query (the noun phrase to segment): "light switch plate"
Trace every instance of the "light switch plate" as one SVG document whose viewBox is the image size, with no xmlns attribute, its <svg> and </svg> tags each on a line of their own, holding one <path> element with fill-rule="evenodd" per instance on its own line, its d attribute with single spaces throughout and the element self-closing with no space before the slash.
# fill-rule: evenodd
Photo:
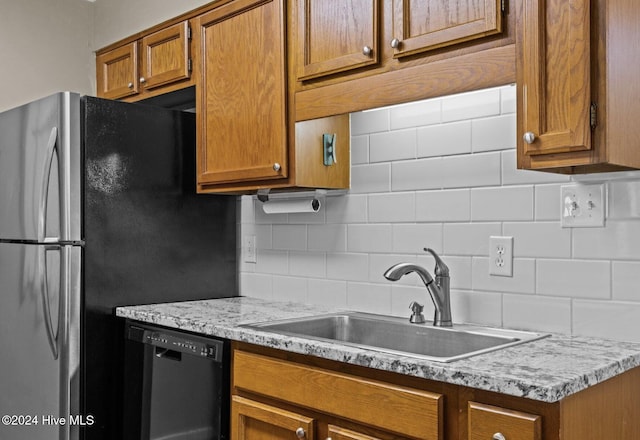
<svg viewBox="0 0 640 440">
<path fill-rule="evenodd" d="M 567 228 L 604 227 L 605 223 L 606 202 L 605 185 L 601 183 L 596 184 L 574 184 L 561 186 L 561 221 L 562 227 Z"/>
<path fill-rule="evenodd" d="M 490 275 L 511 277 L 513 276 L 513 237 L 509 236 L 490 236 L 489 273 Z"/>
</svg>

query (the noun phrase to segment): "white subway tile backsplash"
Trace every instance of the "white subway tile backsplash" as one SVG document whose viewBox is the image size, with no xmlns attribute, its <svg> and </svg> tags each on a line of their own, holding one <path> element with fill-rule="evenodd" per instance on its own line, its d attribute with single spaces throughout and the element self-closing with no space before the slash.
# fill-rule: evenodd
<svg viewBox="0 0 640 440">
<path fill-rule="evenodd" d="M 351 136 L 351 165 L 365 164 L 369 163 L 369 136 Z"/>
<path fill-rule="evenodd" d="M 326 258 L 325 253 L 319 252 L 299 252 L 291 251 L 289 254 L 289 274 L 298 277 L 303 277 L 324 278 L 326 275 Z"/>
<path fill-rule="evenodd" d="M 442 225 L 438 224 L 393 224 L 393 252 L 420 254 L 423 253 L 423 248 L 428 245 L 434 248 L 441 249 L 443 236 Z"/>
<path fill-rule="evenodd" d="M 489 118 L 472 120 L 472 152 L 478 152 L 509 149 L 515 149 L 516 145 L 516 114 L 509 114 Z"/>
<path fill-rule="evenodd" d="M 307 248 L 311 251 L 342 252 L 346 250 L 346 233 L 347 229 L 346 225 L 340 224 L 328 224 L 324 225 L 308 225 L 308 243 Z"/>
<path fill-rule="evenodd" d="M 313 304 L 329 306 L 340 308 L 347 308 L 347 282 L 325 279 L 308 279 L 308 301 Z"/>
<path fill-rule="evenodd" d="M 500 223 L 446 223 L 444 226 L 444 253 L 454 255 L 485 256 L 489 256 L 489 237 L 493 235 L 501 235 L 501 227 Z"/>
<path fill-rule="evenodd" d="M 384 108 L 376 110 L 357 112 L 350 114 L 350 128 L 352 136 L 389 131 L 390 125 L 389 108 Z"/>
<path fill-rule="evenodd" d="M 377 194 L 369 196 L 368 205 L 368 217 L 370 222 L 375 223 L 386 222 L 384 223 L 407 222 L 415 221 L 415 193 L 410 192 L 404 193 Z"/>
<path fill-rule="evenodd" d="M 370 162 L 384 162 L 407 159 L 414 159 L 416 155 L 417 138 L 415 129 L 409 129 L 376 134 L 370 134 L 369 157 Z"/>
<path fill-rule="evenodd" d="M 392 164 L 391 187 L 393 191 L 405 191 L 425 189 L 434 189 L 443 187 L 443 179 L 442 158 L 435 158 L 433 159 L 423 159 L 411 161 L 395 162 Z"/>
<path fill-rule="evenodd" d="M 640 303 L 601 301 L 574 300 L 573 305 L 573 333 L 577 335 L 604 338 L 634 342 L 640 342 Z"/>
<path fill-rule="evenodd" d="M 605 228 L 588 228 L 574 229 L 573 234 L 573 254 L 574 258 L 597 259 L 617 259 L 640 260 L 640 220 L 608 220 Z"/>
<path fill-rule="evenodd" d="M 500 90 L 496 88 L 467 93 L 446 97 L 442 99 L 442 120 L 446 122 L 451 121 L 464 120 L 491 116 L 500 114 Z"/>
<path fill-rule="evenodd" d="M 470 292 L 453 290 L 451 294 L 452 320 L 456 323 L 470 323 L 488 326 L 494 326 L 498 327 L 502 326 L 502 295 L 497 293 L 489 292 Z"/>
<path fill-rule="evenodd" d="M 640 172 L 568 176 L 551 173 L 517 170 L 515 145 L 516 87 L 512 85 L 351 115 L 352 186 L 347 195 L 326 196 L 320 214 L 265 215 L 259 202 L 251 196 L 238 197 L 238 253 L 244 261 L 243 238 L 255 234 L 257 243 L 257 263 L 239 262 L 240 294 L 268 299 L 292 300 L 405 317 L 409 316 L 408 304 L 414 300 L 424 303 L 426 319 L 433 319 L 433 306 L 427 290 L 418 276 L 412 273 L 393 283 L 382 276 L 390 266 L 404 261 L 418 264 L 433 274 L 434 259 L 422 249 L 431 246 L 442 256 L 451 273 L 453 321 L 628 340 L 640 340 Z M 598 228 L 560 228 L 560 186 L 571 181 L 606 182 L 610 206 L 605 227 Z M 489 276 L 489 237 L 493 235 L 514 236 L 514 273 L 512 277 Z"/>
<path fill-rule="evenodd" d="M 279 250 L 267 250 L 257 249 L 257 256 L 256 271 L 257 273 L 276 274 L 280 274 L 284 275 L 288 274 L 288 255 L 287 251 Z"/>
<path fill-rule="evenodd" d="M 326 257 L 327 269 L 327 275 L 328 279 L 355 281 L 367 281 L 369 277 L 369 255 L 361 253 L 328 253 Z"/>
<path fill-rule="evenodd" d="M 516 113 L 517 102 L 516 98 L 517 96 L 517 88 L 515 84 L 500 88 L 501 98 L 501 114 Z"/>
<path fill-rule="evenodd" d="M 516 258 L 513 262 L 513 277 L 489 275 L 489 264 L 493 262 L 489 258 L 479 257 L 474 257 L 472 261 L 472 286 L 474 290 L 480 290 L 498 292 L 527 293 L 535 294 L 535 260 L 531 259 L 524 259 Z"/>
<path fill-rule="evenodd" d="M 277 301 L 292 301 L 302 303 L 307 302 L 307 279 L 305 278 L 282 276 L 273 276 L 273 299 Z"/>
<path fill-rule="evenodd" d="M 353 283 L 351 282 L 347 284 L 347 305 L 349 308 L 365 312 L 383 314 L 390 314 L 391 310 L 391 286 L 365 283 Z"/>
<path fill-rule="evenodd" d="M 416 192 L 416 221 L 429 222 L 456 222 L 469 221 L 471 217 L 470 202 L 470 189 L 460 189 L 456 190 L 445 190 Z"/>
<path fill-rule="evenodd" d="M 514 236 L 514 257 L 570 258 L 571 250 L 571 229 L 566 228 L 562 228 L 559 222 L 519 222 L 517 223 L 504 223 L 503 230 L 504 236 Z"/>
<path fill-rule="evenodd" d="M 326 219 L 327 223 L 365 223 L 368 219 L 367 210 L 368 212 L 368 196 L 364 194 L 362 195 L 348 195 L 332 197 L 327 197 L 325 202 L 326 212 Z"/>
<path fill-rule="evenodd" d="M 356 224 L 347 226 L 347 250 L 350 252 L 361 252 L 374 253 L 391 252 L 393 247 L 392 225 L 375 225 L 371 224 L 361 225 Z"/>
<path fill-rule="evenodd" d="M 547 221 L 560 220 L 561 216 L 561 194 L 560 189 L 561 185 L 535 185 L 535 219 L 538 221 Z"/>
<path fill-rule="evenodd" d="M 609 217 L 613 219 L 640 219 L 640 181 L 623 181 L 621 182 L 613 182 L 609 183 L 608 199 L 609 203 Z"/>
<path fill-rule="evenodd" d="M 412 127 L 427 126 L 441 122 L 441 109 L 442 99 L 430 99 L 400 106 L 395 106 L 390 108 L 390 116 L 391 130 L 395 130 Z"/>
<path fill-rule="evenodd" d="M 618 261 L 614 261 L 612 264 L 612 271 L 613 285 L 612 287 L 613 299 L 617 300 L 640 301 L 640 262 Z"/>
<path fill-rule="evenodd" d="M 487 153 L 457 156 L 445 157 L 442 160 L 442 184 L 443 188 L 479 187 L 480 186 L 494 186 L 500 184 L 500 152 L 494 152 L 492 153 Z"/>
<path fill-rule="evenodd" d="M 417 155 L 419 158 L 428 157 L 433 157 L 460 154 L 471 153 L 472 136 L 471 121 L 463 121 L 459 122 L 435 125 L 419 128 L 417 131 Z"/>
<path fill-rule="evenodd" d="M 523 295 L 505 294 L 503 297 L 503 324 L 506 328 L 510 328 L 542 332 L 550 332 L 564 334 L 571 334 L 571 299 L 567 298 L 562 298 L 546 297 L 534 295 Z"/>
<path fill-rule="evenodd" d="M 565 175 L 547 172 L 534 171 L 517 169 L 516 162 L 516 150 L 515 149 L 507 150 L 502 152 L 502 185 L 512 185 L 533 184 L 559 182 L 570 182 L 570 177 Z"/>
<path fill-rule="evenodd" d="M 365 165 L 351 166 L 351 193 L 362 193 L 387 192 L 390 190 L 391 180 L 391 164 L 387 163 L 383 163 L 379 164 Z"/>
<path fill-rule="evenodd" d="M 544 295 L 579 298 L 599 298 L 606 299 L 610 298 L 611 273 L 610 262 L 606 261 L 566 260 L 539 259 L 537 263 L 537 275 L 536 279 L 537 293 Z"/>
<path fill-rule="evenodd" d="M 273 248 L 280 250 L 305 250 L 307 246 L 307 225 L 273 225 Z"/>
<path fill-rule="evenodd" d="M 477 188 L 471 190 L 471 217 L 472 221 L 515 220 L 533 220 L 534 212 L 533 186 L 519 186 L 513 187 Z"/>
</svg>

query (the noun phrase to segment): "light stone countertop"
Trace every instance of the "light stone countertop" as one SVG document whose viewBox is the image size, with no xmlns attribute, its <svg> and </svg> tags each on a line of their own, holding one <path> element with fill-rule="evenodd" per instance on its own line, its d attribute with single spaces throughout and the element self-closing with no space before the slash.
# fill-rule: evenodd
<svg viewBox="0 0 640 440">
<path fill-rule="evenodd" d="M 242 327 L 245 324 L 331 313 L 340 310 L 327 307 L 269 301 L 246 297 L 120 307 L 116 311 L 117 316 L 177 329 L 264 346 L 387 371 L 547 402 L 554 402 L 640 365 L 640 344 L 561 335 L 556 335 L 524 344 L 448 363 L 442 363 L 358 348 L 334 342 L 327 342 L 304 338 L 288 336 Z"/>
</svg>

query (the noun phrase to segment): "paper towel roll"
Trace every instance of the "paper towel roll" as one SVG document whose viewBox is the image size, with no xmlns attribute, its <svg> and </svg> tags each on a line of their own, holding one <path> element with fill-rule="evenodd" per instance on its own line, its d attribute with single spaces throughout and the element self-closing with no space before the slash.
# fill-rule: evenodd
<svg viewBox="0 0 640 440">
<path fill-rule="evenodd" d="M 319 200 L 315 198 L 310 199 L 292 199 L 270 200 L 263 203 L 263 209 L 266 214 L 293 213 L 304 213 L 311 212 L 315 213 L 319 211 L 321 204 Z"/>
</svg>

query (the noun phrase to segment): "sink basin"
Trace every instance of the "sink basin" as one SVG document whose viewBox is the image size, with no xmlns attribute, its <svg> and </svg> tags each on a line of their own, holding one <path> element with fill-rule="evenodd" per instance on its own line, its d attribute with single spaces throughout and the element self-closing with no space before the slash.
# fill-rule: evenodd
<svg viewBox="0 0 640 440">
<path fill-rule="evenodd" d="M 435 327 L 430 324 L 411 324 L 407 319 L 357 312 L 350 312 L 250 324 L 242 326 L 285 335 L 304 337 L 316 340 L 338 342 L 345 345 L 441 362 L 449 362 L 543 338 L 549 335 L 539 333 L 461 325 L 456 325 L 452 328 Z"/>
</svg>

